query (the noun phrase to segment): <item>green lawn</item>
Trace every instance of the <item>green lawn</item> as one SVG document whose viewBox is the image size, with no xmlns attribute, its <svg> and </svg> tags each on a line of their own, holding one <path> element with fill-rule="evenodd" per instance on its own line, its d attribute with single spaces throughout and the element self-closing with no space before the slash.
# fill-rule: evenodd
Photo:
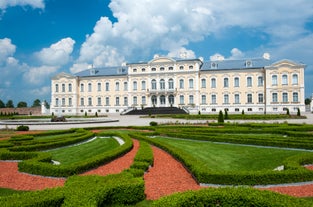
<svg viewBox="0 0 313 207">
<path fill-rule="evenodd" d="M 113 149 L 119 147 L 119 143 L 113 138 L 98 138 L 90 142 L 79 145 L 62 148 L 49 151 L 52 155 L 52 159 L 61 163 L 61 165 L 66 165 L 90 158 L 94 156 Z"/>
<path fill-rule="evenodd" d="M 274 148 L 266 148 L 251 146 L 244 146 L 231 144 L 227 144 L 207 142 L 196 141 L 165 138 L 157 138 L 157 139 L 170 145 L 183 150 L 187 152 L 191 155 L 195 157 L 203 166 L 211 170 L 222 171 L 247 171 L 266 170 L 270 169 L 271 170 L 281 165 L 286 158 L 295 155 L 302 153 L 310 153 L 308 152 L 291 150 L 287 150 Z"/>
</svg>

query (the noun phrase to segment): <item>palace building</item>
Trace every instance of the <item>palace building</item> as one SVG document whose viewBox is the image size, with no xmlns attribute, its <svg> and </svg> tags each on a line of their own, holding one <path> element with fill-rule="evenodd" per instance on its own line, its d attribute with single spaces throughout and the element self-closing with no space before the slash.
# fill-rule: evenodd
<svg viewBox="0 0 313 207">
<path fill-rule="evenodd" d="M 148 107 L 176 107 L 181 108 L 190 113 L 217 113 L 221 110 L 227 110 L 231 113 L 275 113 L 286 113 L 283 111 L 289 109 L 290 113 L 296 113 L 299 108 L 301 112 L 305 112 L 304 95 L 304 73 L 305 65 L 289 60 L 282 60 L 275 62 L 270 61 L 269 54 L 265 53 L 261 58 L 234 60 L 221 59 L 213 61 L 205 61 L 201 58 L 197 59 L 178 59 L 157 56 L 148 62 L 129 63 L 114 67 L 90 68 L 75 74 L 60 73 L 51 79 L 51 99 L 50 112 L 60 115 L 82 115 L 86 113 L 91 114 L 124 113 L 134 109 L 140 109 Z"/>
</svg>

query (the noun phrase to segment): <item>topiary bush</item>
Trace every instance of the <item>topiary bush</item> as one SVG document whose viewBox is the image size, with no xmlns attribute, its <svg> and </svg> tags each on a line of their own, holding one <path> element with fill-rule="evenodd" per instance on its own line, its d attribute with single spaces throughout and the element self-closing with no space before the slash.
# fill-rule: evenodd
<svg viewBox="0 0 313 207">
<path fill-rule="evenodd" d="M 20 125 L 22 126 L 18 126 L 16 130 L 19 131 L 29 131 L 29 127 L 24 125 Z"/>
<path fill-rule="evenodd" d="M 159 124 L 157 122 L 153 121 L 152 121 L 148 124 L 151 126 L 157 126 Z"/>
</svg>

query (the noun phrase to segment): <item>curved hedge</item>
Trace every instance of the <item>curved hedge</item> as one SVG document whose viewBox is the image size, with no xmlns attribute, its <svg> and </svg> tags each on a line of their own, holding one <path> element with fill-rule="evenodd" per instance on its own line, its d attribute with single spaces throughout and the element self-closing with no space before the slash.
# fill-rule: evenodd
<svg viewBox="0 0 313 207">
<path fill-rule="evenodd" d="M 157 207 L 176 207 L 199 206 L 212 206 L 235 207 L 265 206 L 270 207 L 296 207 L 294 206 L 308 207 L 313 205 L 312 201 L 305 200 L 267 191 L 262 191 L 250 188 L 220 188 L 218 189 L 210 188 L 197 191 L 190 191 L 183 193 L 179 193 L 164 197 L 154 202 L 152 206 Z"/>
</svg>

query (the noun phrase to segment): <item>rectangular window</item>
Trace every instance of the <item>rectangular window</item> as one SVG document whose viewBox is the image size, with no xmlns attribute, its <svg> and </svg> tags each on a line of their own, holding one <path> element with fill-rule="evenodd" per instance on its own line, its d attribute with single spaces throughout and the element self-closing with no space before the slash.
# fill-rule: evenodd
<svg viewBox="0 0 313 207">
<path fill-rule="evenodd" d="M 182 79 L 179 80 L 179 85 L 180 89 L 184 89 L 184 80 Z"/>
<path fill-rule="evenodd" d="M 90 82 L 88 85 L 88 92 L 91 92 L 92 90 L 92 84 Z"/>
<path fill-rule="evenodd" d="M 142 104 L 146 104 L 146 96 L 142 96 Z"/>
<path fill-rule="evenodd" d="M 193 95 L 189 95 L 189 104 L 194 104 L 194 96 Z"/>
<path fill-rule="evenodd" d="M 106 101 L 105 105 L 108 106 L 110 105 L 110 102 L 109 97 L 106 97 L 105 100 Z"/>
<path fill-rule="evenodd" d="M 272 93 L 272 102 L 277 103 L 278 101 L 278 97 L 277 93 Z"/>
<path fill-rule="evenodd" d="M 211 88 L 216 88 L 216 80 L 217 79 L 213 78 L 211 80 Z"/>
<path fill-rule="evenodd" d="M 128 104 L 128 97 L 124 97 L 124 106 L 127 106 Z"/>
<path fill-rule="evenodd" d="M 62 104 L 61 102 L 62 106 L 65 106 L 65 98 L 62 98 Z"/>
<path fill-rule="evenodd" d="M 108 91 L 109 91 L 109 85 L 108 81 L 105 85 L 105 90 Z"/>
<path fill-rule="evenodd" d="M 258 94 L 258 103 L 263 103 L 264 101 L 264 95 L 262 94 Z"/>
<path fill-rule="evenodd" d="M 120 100 L 119 97 L 116 97 L 115 104 L 117 106 L 121 105 L 120 104 Z"/>
<path fill-rule="evenodd" d="M 263 79 L 262 75 L 261 77 L 260 75 L 258 78 L 258 86 L 263 86 L 263 81 L 264 83 Z"/>
<path fill-rule="evenodd" d="M 71 82 L 68 86 L 69 90 L 68 88 L 69 92 L 72 92 L 72 86 Z"/>
<path fill-rule="evenodd" d="M 69 106 L 72 106 L 72 98 L 68 98 Z"/>
<path fill-rule="evenodd" d="M 201 79 L 201 86 L 202 88 L 206 88 L 206 79 Z"/>
<path fill-rule="evenodd" d="M 247 94 L 247 103 L 250 103 L 251 105 L 252 101 L 252 94 Z"/>
<path fill-rule="evenodd" d="M 206 95 L 202 95 L 201 98 L 201 102 L 202 104 L 206 104 Z"/>
<path fill-rule="evenodd" d="M 288 93 L 284 93 L 282 94 L 283 96 L 283 101 L 284 103 L 288 102 Z"/>
<path fill-rule="evenodd" d="M 211 104 L 216 104 L 216 95 L 214 94 L 212 95 L 211 96 Z"/>
<path fill-rule="evenodd" d="M 101 91 L 101 83 L 97 83 L 97 91 Z"/>
<path fill-rule="evenodd" d="M 65 84 L 62 84 L 62 92 L 65 92 Z"/>
<path fill-rule="evenodd" d="M 229 104 L 229 96 L 230 95 L 226 94 L 224 96 L 224 104 Z"/>
<path fill-rule="evenodd" d="M 81 98 L 80 101 L 80 105 L 83 106 L 84 106 L 84 98 Z"/>
<path fill-rule="evenodd" d="M 293 94 L 293 102 L 299 102 L 298 95 L 297 91 L 296 93 L 295 91 Z"/>
<path fill-rule="evenodd" d="M 120 85 L 119 82 L 116 82 L 115 85 L 115 91 L 119 91 L 120 89 L 119 90 Z"/>
<path fill-rule="evenodd" d="M 127 91 L 128 90 L 128 86 L 127 82 L 124 82 L 124 91 Z"/>
<path fill-rule="evenodd" d="M 97 100 L 97 105 L 100 106 L 101 106 L 101 97 L 98 97 Z"/>
<path fill-rule="evenodd" d="M 234 87 L 239 87 L 240 83 L 239 85 L 239 78 L 237 77 L 235 78 L 234 79 Z"/>
<path fill-rule="evenodd" d="M 272 78 L 272 85 L 277 85 L 277 75 L 273 75 Z"/>
<path fill-rule="evenodd" d="M 180 95 L 180 104 L 184 104 L 184 96 L 182 95 Z"/>
<path fill-rule="evenodd" d="M 57 83 L 55 86 L 55 92 L 59 92 L 59 85 Z"/>
<path fill-rule="evenodd" d="M 92 106 L 92 98 L 90 96 L 88 99 L 88 106 Z"/>
<path fill-rule="evenodd" d="M 135 95 L 133 98 L 133 105 L 137 105 L 137 97 Z"/>
<path fill-rule="evenodd" d="M 235 94 L 234 98 L 235 100 L 235 104 L 239 104 L 240 102 L 240 98 L 239 94 Z"/>
<path fill-rule="evenodd" d="M 189 79 L 189 89 L 193 89 L 194 85 L 193 83 L 193 79 Z"/>
<path fill-rule="evenodd" d="M 247 77 L 247 87 L 252 87 L 252 77 Z"/>
<path fill-rule="evenodd" d="M 133 90 L 137 90 L 137 82 L 135 80 L 133 83 Z"/>
<path fill-rule="evenodd" d="M 229 79 L 228 78 L 224 78 L 224 85 L 225 89 L 227 87 L 229 87 Z"/>
<path fill-rule="evenodd" d="M 146 82 L 144 81 L 141 82 L 142 88 L 142 90 L 146 90 Z"/>
</svg>

